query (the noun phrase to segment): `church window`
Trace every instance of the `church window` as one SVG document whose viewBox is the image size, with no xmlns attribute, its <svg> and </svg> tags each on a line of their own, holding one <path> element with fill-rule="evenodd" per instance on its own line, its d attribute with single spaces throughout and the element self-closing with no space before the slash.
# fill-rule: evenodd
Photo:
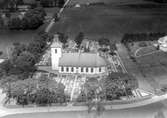
<svg viewBox="0 0 167 118">
<path fill-rule="evenodd" d="M 101 67 L 99 67 L 99 72 L 101 72 Z"/>
<path fill-rule="evenodd" d="M 86 72 L 88 72 L 88 68 L 86 68 Z"/>
<path fill-rule="evenodd" d="M 91 72 L 93 73 L 93 68 L 91 68 Z"/>
<path fill-rule="evenodd" d="M 74 68 L 72 66 L 71 68 L 71 72 L 74 72 Z"/>
<path fill-rule="evenodd" d="M 66 68 L 66 72 L 69 72 L 69 68 L 67 66 Z"/>
<path fill-rule="evenodd" d="M 57 53 L 57 49 L 55 49 L 55 53 Z"/>
<path fill-rule="evenodd" d="M 83 67 L 81 67 L 81 72 L 83 72 Z"/>
<path fill-rule="evenodd" d="M 63 72 L 64 71 L 64 67 L 61 67 L 61 71 Z"/>
</svg>

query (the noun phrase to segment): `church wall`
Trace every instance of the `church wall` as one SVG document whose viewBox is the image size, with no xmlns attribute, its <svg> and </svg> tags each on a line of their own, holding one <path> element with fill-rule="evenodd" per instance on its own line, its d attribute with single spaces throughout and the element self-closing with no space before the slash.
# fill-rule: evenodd
<svg viewBox="0 0 167 118">
<path fill-rule="evenodd" d="M 61 73 L 71 73 L 71 74 L 74 73 L 87 74 L 101 74 L 106 72 L 106 67 L 93 67 L 93 69 L 93 73 L 91 70 L 92 68 L 90 67 L 73 67 L 73 72 L 72 71 L 72 69 L 71 71 L 72 67 L 67 67 L 63 67 L 64 69 L 63 70 L 65 71 L 62 72 L 61 66 L 60 68 L 59 66 L 59 72 Z M 81 68 L 83 68 L 83 72 L 81 72 Z M 101 68 L 101 72 L 99 72 L 99 68 Z M 86 71 L 87 69 L 88 68 L 88 72 Z M 68 72 L 67 69 L 67 68 L 68 68 Z"/>
<path fill-rule="evenodd" d="M 54 70 L 58 70 L 59 69 L 59 65 L 58 67 L 59 63 L 59 59 L 61 56 L 62 55 L 61 48 L 51 48 L 51 57 L 52 69 Z"/>
</svg>

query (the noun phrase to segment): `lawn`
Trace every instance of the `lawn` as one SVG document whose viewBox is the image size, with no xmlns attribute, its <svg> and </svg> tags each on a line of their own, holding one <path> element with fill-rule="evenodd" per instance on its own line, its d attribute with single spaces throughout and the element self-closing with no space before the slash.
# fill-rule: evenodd
<svg viewBox="0 0 167 118">
<path fill-rule="evenodd" d="M 111 39 L 111 40 L 115 40 L 120 41 L 121 38 L 124 33 L 148 32 L 166 32 L 167 22 L 166 23 L 167 17 L 165 17 L 166 12 L 160 12 L 164 10 L 166 11 L 166 8 L 145 9 L 129 8 L 120 6 L 104 5 L 93 5 L 95 6 L 91 6 L 76 8 L 71 8 L 67 7 L 64 11 L 61 18 L 59 22 L 56 22 L 52 28 L 51 28 L 50 32 L 54 33 L 57 32 L 63 32 L 67 34 L 70 38 L 74 38 L 75 37 L 77 33 L 81 31 L 85 33 L 86 37 L 90 39 L 96 39 L 100 37 L 107 37 Z"/>
<path fill-rule="evenodd" d="M 151 53 L 156 52 L 158 51 L 156 47 L 153 45 L 158 43 L 156 42 L 158 41 L 141 41 L 137 42 L 127 43 L 126 47 L 129 49 L 129 53 L 133 56 L 138 56 L 136 57 L 140 56 L 143 56 Z"/>
<path fill-rule="evenodd" d="M 138 64 L 139 64 L 141 69 L 142 69 L 143 73 L 146 77 L 147 80 L 147 78 L 151 80 L 150 82 L 153 81 L 158 84 L 156 85 L 159 86 L 159 85 L 162 86 L 167 85 L 167 62 L 166 57 L 167 59 L 167 53 L 163 52 L 159 52 L 157 53 L 156 53 L 149 55 L 137 58 L 136 57 Z"/>
<path fill-rule="evenodd" d="M 128 72 L 134 76 L 138 81 L 139 88 L 147 91 L 154 92 L 155 92 L 155 89 L 159 89 L 167 85 L 167 53 L 161 51 L 151 54 L 139 57 L 135 57 L 135 58 L 137 62 L 133 61 L 129 56 L 127 48 L 126 49 L 124 45 L 123 47 L 123 43 L 116 47 L 118 47 L 118 51 L 121 57 Z M 138 47 L 138 42 L 137 44 L 135 41 L 134 46 Z M 149 50 L 147 50 L 142 53 L 144 53 Z M 151 50 L 152 52 L 152 47 Z M 134 48 L 135 50 L 135 47 Z"/>
<path fill-rule="evenodd" d="M 167 53 L 164 52 L 156 49 L 150 42 L 146 42 L 149 43 L 148 47 L 142 47 L 142 49 L 136 54 L 136 57 L 134 56 L 137 62 L 137 63 L 135 62 L 138 73 L 139 73 L 143 76 L 142 78 L 146 80 L 153 88 L 158 89 L 162 87 L 167 85 L 167 62 L 166 57 L 167 59 Z M 130 52 L 133 56 L 137 49 L 141 48 L 140 46 L 139 48 L 139 42 L 136 42 L 132 44 L 134 45 L 129 44 L 129 46 Z M 128 68 L 129 68 L 129 65 L 125 66 Z M 151 53 L 151 52 L 155 52 L 156 53 Z M 130 66 L 133 67 L 135 66 Z M 153 43 L 155 43 L 154 41 Z M 150 46 L 151 45 L 153 46 Z M 133 70 L 134 72 L 134 69 Z"/>
</svg>

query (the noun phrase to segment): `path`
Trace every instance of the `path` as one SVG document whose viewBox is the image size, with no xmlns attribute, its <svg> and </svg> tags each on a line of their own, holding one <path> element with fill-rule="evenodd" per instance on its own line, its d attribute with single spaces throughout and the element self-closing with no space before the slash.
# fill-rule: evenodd
<svg viewBox="0 0 167 118">
<path fill-rule="evenodd" d="M 72 90 L 70 98 L 71 98 L 71 102 L 73 99 L 73 98 L 76 86 L 76 82 L 78 77 L 76 74 L 75 78 Z"/>
<path fill-rule="evenodd" d="M 112 58 L 113 57 L 109 55 L 108 61 L 112 64 L 111 65 L 112 71 L 117 72 L 119 71 L 117 69 Z"/>
<path fill-rule="evenodd" d="M 121 67 L 122 68 L 124 73 L 128 73 L 127 69 L 126 69 L 122 60 L 120 57 L 119 53 L 116 51 L 117 56 L 119 60 Z"/>
</svg>

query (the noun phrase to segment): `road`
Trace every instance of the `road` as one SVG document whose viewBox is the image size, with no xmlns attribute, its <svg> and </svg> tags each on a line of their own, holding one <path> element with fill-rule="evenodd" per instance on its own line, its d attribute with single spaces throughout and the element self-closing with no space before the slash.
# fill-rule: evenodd
<svg viewBox="0 0 167 118">
<path fill-rule="evenodd" d="M 69 106 L 63 107 L 49 107 L 49 111 L 47 107 L 43 107 L 27 108 L 21 108 L 11 109 L 7 109 L 5 108 L 1 109 L 2 113 L 1 112 L 0 116 L 6 116 L 7 114 L 9 115 L 20 114 L 31 113 L 29 114 L 34 113 L 42 113 L 40 112 L 47 113 L 48 111 L 51 112 L 73 112 L 71 111 L 76 112 L 76 111 L 78 112 L 82 112 L 87 111 L 87 107 L 85 106 L 75 106 L 75 107 L 70 105 Z M 118 111 L 132 109 L 143 108 L 148 107 L 155 104 L 159 104 L 163 105 L 162 102 L 162 101 L 165 102 L 167 101 L 166 98 L 167 100 L 167 94 L 163 94 L 165 95 L 157 96 L 153 96 L 148 99 L 147 99 L 140 101 L 136 100 L 138 101 L 129 102 L 125 104 L 119 103 L 121 104 L 117 104 L 107 105 L 105 107 L 106 111 L 112 111 L 110 110 Z M 166 106 L 165 107 L 166 104 L 164 103 L 165 108 Z M 165 109 L 166 110 L 167 112 L 167 109 Z"/>
<path fill-rule="evenodd" d="M 101 117 L 99 118 L 155 118 L 156 115 L 159 114 L 162 116 L 157 118 L 166 118 L 167 116 L 167 107 L 161 102 L 159 102 L 157 103 L 146 106 L 135 108 L 119 110 L 115 110 L 105 111 Z M 15 115 L 3 117 L 4 118 L 95 118 L 96 114 L 94 112 L 88 115 L 89 114 L 85 111 L 72 111 L 70 112 L 57 112 L 43 113 L 27 114 Z"/>
</svg>

